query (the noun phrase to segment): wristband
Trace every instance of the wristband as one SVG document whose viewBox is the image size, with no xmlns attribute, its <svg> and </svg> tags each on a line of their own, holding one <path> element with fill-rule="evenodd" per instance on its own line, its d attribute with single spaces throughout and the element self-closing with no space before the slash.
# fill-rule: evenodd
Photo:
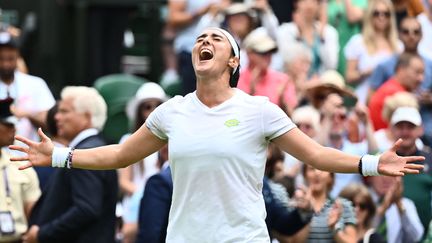
<svg viewBox="0 0 432 243">
<path fill-rule="evenodd" d="M 52 162 L 51 166 L 54 167 L 63 168 L 67 166 L 67 162 L 69 155 L 71 151 L 71 148 L 62 148 L 54 147 L 52 154 Z"/>
<path fill-rule="evenodd" d="M 365 176 L 379 176 L 378 167 L 380 156 L 377 156 L 366 154 L 361 159 L 359 163 L 359 166 L 361 166 L 362 175 Z"/>
</svg>

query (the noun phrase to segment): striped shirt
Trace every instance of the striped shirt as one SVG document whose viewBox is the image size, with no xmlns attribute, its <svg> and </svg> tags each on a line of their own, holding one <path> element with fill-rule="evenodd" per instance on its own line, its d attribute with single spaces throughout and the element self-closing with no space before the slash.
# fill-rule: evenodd
<svg viewBox="0 0 432 243">
<path fill-rule="evenodd" d="M 308 242 L 319 243 L 326 243 L 335 242 L 334 237 L 334 232 L 328 227 L 327 220 L 332 207 L 334 203 L 333 199 L 328 198 L 322 208 L 319 212 L 314 214 L 310 224 L 310 229 L 308 238 Z M 344 227 L 348 225 L 356 225 L 356 218 L 355 214 L 354 209 L 351 202 L 345 199 L 339 198 L 341 202 L 343 207 L 343 211 L 341 217 L 337 223 Z"/>
</svg>

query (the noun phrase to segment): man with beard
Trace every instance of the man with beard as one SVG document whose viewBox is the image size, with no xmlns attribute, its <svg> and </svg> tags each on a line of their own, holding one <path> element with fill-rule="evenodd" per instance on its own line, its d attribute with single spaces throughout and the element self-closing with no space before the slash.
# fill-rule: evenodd
<svg viewBox="0 0 432 243">
<path fill-rule="evenodd" d="M 43 126 L 47 112 L 55 103 L 54 98 L 45 81 L 40 78 L 22 73 L 17 70 L 17 63 L 19 56 L 19 50 L 16 42 L 10 34 L 6 32 L 0 32 L 0 102 L 5 109 L 9 109 L 15 117 L 20 119 L 16 126 L 17 134 L 21 135 L 25 137 L 38 139 L 35 127 Z"/>
</svg>

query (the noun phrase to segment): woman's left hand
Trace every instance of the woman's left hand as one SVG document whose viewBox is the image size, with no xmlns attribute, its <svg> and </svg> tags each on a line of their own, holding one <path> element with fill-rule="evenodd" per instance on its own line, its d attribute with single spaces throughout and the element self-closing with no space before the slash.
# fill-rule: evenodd
<svg viewBox="0 0 432 243">
<path fill-rule="evenodd" d="M 396 141 L 391 149 L 382 154 L 379 160 L 378 169 L 379 174 L 383 175 L 392 176 L 402 176 L 406 174 L 417 174 L 425 167 L 422 165 L 413 163 L 418 161 L 422 161 L 426 158 L 422 156 L 399 156 L 395 153 L 399 148 L 402 142 L 402 138 Z"/>
</svg>

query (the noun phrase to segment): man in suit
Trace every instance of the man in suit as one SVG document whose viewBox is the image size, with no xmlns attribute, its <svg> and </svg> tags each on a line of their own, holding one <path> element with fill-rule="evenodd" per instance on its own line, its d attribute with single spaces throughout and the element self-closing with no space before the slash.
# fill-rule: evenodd
<svg viewBox="0 0 432 243">
<path fill-rule="evenodd" d="M 115 209 L 118 190 L 116 170 L 97 171 L 74 169 L 57 169 L 53 174 L 42 194 L 41 198 L 37 203 L 30 219 L 30 229 L 23 238 L 25 243 L 44 242 L 60 242 L 105 243 L 114 242 L 115 224 Z M 102 98 L 95 89 L 87 87 L 67 87 L 62 91 L 58 111 L 55 117 L 59 135 L 69 141 L 69 146 L 75 148 L 92 148 L 107 144 L 99 133 L 106 119 L 106 104 Z"/>
</svg>

